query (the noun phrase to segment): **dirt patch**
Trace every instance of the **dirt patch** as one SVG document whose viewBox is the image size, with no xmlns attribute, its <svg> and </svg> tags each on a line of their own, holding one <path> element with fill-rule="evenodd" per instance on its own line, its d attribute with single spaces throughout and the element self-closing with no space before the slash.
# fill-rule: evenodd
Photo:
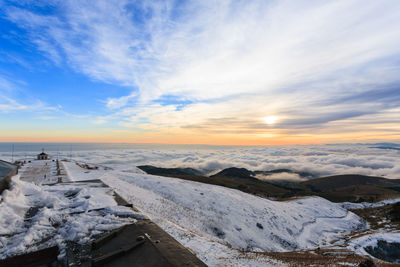
<svg viewBox="0 0 400 267">
<path fill-rule="evenodd" d="M 380 229 L 385 228 L 389 228 L 395 230 L 400 230 L 400 222 L 399 218 L 400 208 L 400 203 L 393 204 L 389 204 L 384 206 L 372 208 L 359 209 L 355 210 L 350 210 L 354 213 L 361 217 L 369 223 L 372 230 Z"/>
<path fill-rule="evenodd" d="M 344 249 L 316 249 L 318 250 L 304 251 L 282 252 L 266 252 L 261 254 L 274 259 L 278 260 L 290 266 L 323 266 L 357 266 L 368 259 L 368 257 L 363 256 L 355 254 L 353 251 Z M 374 260 L 375 264 L 379 267 L 392 267 L 399 265 L 385 262 L 378 260 Z"/>
</svg>

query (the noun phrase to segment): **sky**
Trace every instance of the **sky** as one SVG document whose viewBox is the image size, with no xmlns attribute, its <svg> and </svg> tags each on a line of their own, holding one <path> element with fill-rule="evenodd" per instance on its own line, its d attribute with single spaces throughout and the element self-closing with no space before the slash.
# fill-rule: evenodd
<svg viewBox="0 0 400 267">
<path fill-rule="evenodd" d="M 280 145 L 355 142 L 400 141 L 400 2 L 396 0 L 369 1 L 355 0 L 321 1 L 276 1 L 258 0 L 236 1 L 131 1 L 125 0 L 83 1 L 0 1 L 0 142 L 115 142 L 236 145 Z"/>
</svg>

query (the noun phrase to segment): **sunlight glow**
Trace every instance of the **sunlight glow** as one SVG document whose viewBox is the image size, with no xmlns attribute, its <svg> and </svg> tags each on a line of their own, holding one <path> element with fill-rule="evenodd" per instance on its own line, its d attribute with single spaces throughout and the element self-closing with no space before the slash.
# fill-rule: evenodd
<svg viewBox="0 0 400 267">
<path fill-rule="evenodd" d="M 278 118 L 277 116 L 266 116 L 268 117 L 264 117 L 263 119 L 266 124 L 271 125 L 275 123 L 277 123 L 275 122 L 279 119 Z"/>
</svg>

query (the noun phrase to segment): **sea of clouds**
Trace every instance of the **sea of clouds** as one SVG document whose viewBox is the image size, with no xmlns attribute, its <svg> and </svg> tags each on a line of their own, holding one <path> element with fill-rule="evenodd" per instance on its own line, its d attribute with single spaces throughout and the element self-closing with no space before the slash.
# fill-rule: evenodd
<svg viewBox="0 0 400 267">
<path fill-rule="evenodd" d="M 344 145 L 287 146 L 251 147 L 171 146 L 152 146 L 136 148 L 98 149 L 75 151 L 59 151 L 59 157 L 103 165 L 115 168 L 120 168 L 128 170 L 140 165 L 151 165 L 168 168 L 179 167 L 190 167 L 200 170 L 206 175 L 213 174 L 225 168 L 232 167 L 242 167 L 251 170 L 261 170 L 288 169 L 298 172 L 308 172 L 317 177 L 340 174 L 358 174 L 376 176 L 381 176 L 394 179 L 400 179 L 400 150 L 395 149 L 399 147 L 393 143 L 392 149 L 376 148 L 376 145 L 367 145 L 363 144 L 351 145 Z M 283 173 L 285 174 L 276 174 L 263 178 L 268 179 L 276 179 L 297 180 L 302 178 L 295 174 Z M 21 158 L 34 156 L 35 152 L 19 152 L 14 153 L 15 158 Z M 0 152 L 0 158 L 5 159 L 10 157 L 10 152 Z M 57 152 L 48 152 L 53 158 L 57 157 Z"/>
</svg>

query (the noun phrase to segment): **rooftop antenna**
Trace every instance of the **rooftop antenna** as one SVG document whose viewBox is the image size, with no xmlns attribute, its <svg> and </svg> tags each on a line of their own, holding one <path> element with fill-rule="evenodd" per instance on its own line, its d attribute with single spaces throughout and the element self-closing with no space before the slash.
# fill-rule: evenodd
<svg viewBox="0 0 400 267">
<path fill-rule="evenodd" d="M 14 144 L 12 144 L 12 161 L 11 161 L 13 164 L 14 160 Z"/>
</svg>

